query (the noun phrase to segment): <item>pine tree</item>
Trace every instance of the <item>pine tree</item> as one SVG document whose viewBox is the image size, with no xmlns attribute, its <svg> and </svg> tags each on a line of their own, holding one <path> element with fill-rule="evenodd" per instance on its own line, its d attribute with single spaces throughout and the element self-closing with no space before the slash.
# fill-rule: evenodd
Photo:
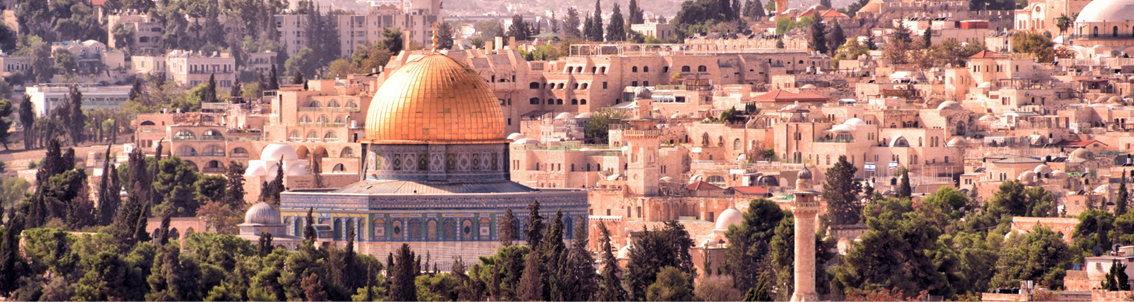
<svg viewBox="0 0 1134 302">
<path fill-rule="evenodd" d="M 1130 197 L 1129 196 L 1129 192 L 1126 185 L 1126 178 L 1127 172 L 1123 170 L 1118 189 L 1115 199 L 1115 216 L 1121 216 L 1126 213 Z"/>
<path fill-rule="evenodd" d="M 291 84 L 297 85 L 300 84 L 304 84 L 306 81 L 304 74 L 298 69 L 296 69 L 291 79 Z"/>
<path fill-rule="evenodd" d="M 921 41 L 922 43 L 922 48 L 925 49 L 929 49 L 932 45 L 932 34 L 931 27 L 927 27 L 923 33 Z"/>
<path fill-rule="evenodd" d="M 828 53 L 828 46 L 826 40 L 826 27 L 818 13 L 816 13 L 810 27 L 810 38 L 808 44 L 808 49 L 821 53 Z"/>
<path fill-rule="evenodd" d="M 622 285 L 621 274 L 621 270 L 618 266 L 618 262 L 613 253 L 609 231 L 604 224 L 598 223 L 601 247 L 599 252 L 602 258 L 603 266 L 600 277 L 600 283 L 594 295 L 594 301 L 627 301 L 627 294 Z"/>
<path fill-rule="evenodd" d="M 391 295 L 389 300 L 394 301 L 417 301 L 417 290 L 415 284 L 415 277 L 419 269 L 418 265 L 414 262 L 414 254 L 410 249 L 408 245 L 404 243 L 397 252 L 394 273 L 392 277 L 392 286 L 390 291 Z"/>
<path fill-rule="evenodd" d="M 503 218 L 500 223 L 500 230 L 499 241 L 503 247 L 511 246 L 513 244 L 513 240 L 517 240 L 518 229 L 515 216 L 510 208 L 507 209 Z"/>
<path fill-rule="evenodd" d="M 245 204 L 244 199 L 245 194 L 244 187 L 245 180 L 244 175 L 245 166 L 238 161 L 230 161 L 230 165 L 228 167 L 225 175 L 226 179 L 226 188 L 225 192 L 224 203 L 235 210 L 241 207 Z"/>
<path fill-rule="evenodd" d="M 540 209 L 540 204 L 538 200 L 536 200 L 528 206 L 529 212 L 529 222 L 526 230 L 525 239 L 532 250 L 538 250 L 543 238 L 544 225 L 539 211 Z"/>
<path fill-rule="evenodd" d="M 855 166 L 848 162 L 845 155 L 840 157 L 834 165 L 827 169 L 826 174 L 827 181 L 823 185 L 823 198 L 827 201 L 832 220 L 834 224 L 853 224 L 858 223 L 861 217 L 862 206 L 858 199 L 858 195 L 862 190 L 861 184 L 854 180 L 857 169 Z"/>
<path fill-rule="evenodd" d="M 8 212 L 8 222 L 3 233 L 2 241 L 0 241 L 0 293 L 7 297 L 11 297 L 10 293 L 20 288 L 19 279 L 26 272 L 26 266 L 21 255 L 20 246 L 21 234 L 25 228 L 24 215 L 18 211 L 13 210 Z"/>
<path fill-rule="evenodd" d="M 583 34 L 579 28 L 582 24 L 579 12 L 573 7 L 569 7 L 567 10 L 567 16 L 565 20 L 564 29 L 564 34 L 571 38 L 584 38 Z M 583 29 L 585 30 L 589 30 L 589 27 Z"/>
<path fill-rule="evenodd" d="M 314 273 L 310 273 L 307 277 L 303 278 L 301 286 L 307 299 L 306 301 L 327 301 L 327 294 L 325 291 L 321 281 Z"/>
<path fill-rule="evenodd" d="M 624 21 L 620 9 L 619 4 L 615 3 L 613 6 L 611 19 L 606 29 L 606 37 L 608 41 L 624 41 L 626 38 L 626 29 L 624 25 Z"/>
<path fill-rule="evenodd" d="M 875 42 L 875 37 L 873 33 L 873 30 L 869 30 L 868 33 L 866 40 L 864 44 L 869 50 L 877 50 L 877 46 Z"/>
</svg>

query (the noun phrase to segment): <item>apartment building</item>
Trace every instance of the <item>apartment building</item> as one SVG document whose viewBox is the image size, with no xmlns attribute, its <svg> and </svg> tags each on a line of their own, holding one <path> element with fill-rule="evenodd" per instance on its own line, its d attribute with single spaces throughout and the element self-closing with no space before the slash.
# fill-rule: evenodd
<svg viewBox="0 0 1134 302">
<path fill-rule="evenodd" d="M 187 87 L 193 87 L 203 83 L 207 83 L 211 76 L 215 77 L 217 87 L 226 88 L 231 88 L 236 78 L 236 72 L 235 59 L 227 53 L 202 54 L 197 52 L 174 50 L 166 56 L 167 75 L 178 84 Z"/>
</svg>

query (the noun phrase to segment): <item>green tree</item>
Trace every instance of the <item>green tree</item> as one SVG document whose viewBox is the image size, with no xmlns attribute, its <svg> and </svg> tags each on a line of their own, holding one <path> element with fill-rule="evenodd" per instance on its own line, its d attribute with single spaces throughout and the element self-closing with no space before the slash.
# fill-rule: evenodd
<svg viewBox="0 0 1134 302">
<path fill-rule="evenodd" d="M 45 83 L 50 83 L 56 72 L 55 62 L 51 57 L 52 55 L 50 43 L 40 42 L 36 42 L 31 45 L 31 56 L 30 60 L 31 70 L 36 82 Z"/>
<path fill-rule="evenodd" d="M 625 301 L 628 295 L 622 285 L 622 281 L 620 277 L 621 271 L 617 264 L 618 260 L 614 256 L 611 244 L 609 231 L 604 224 L 600 223 L 598 225 L 600 237 L 600 257 L 602 258 L 603 264 L 600 275 L 600 280 L 592 300 L 597 301 Z"/>
<path fill-rule="evenodd" d="M 514 37 L 518 41 L 522 41 L 529 40 L 529 38 L 532 34 L 530 25 L 523 20 L 523 15 L 517 14 L 512 17 L 512 23 L 509 27 L 507 32 L 507 36 Z"/>
<path fill-rule="evenodd" d="M 627 114 L 621 112 L 617 112 L 609 109 L 603 109 L 598 111 L 592 112 L 592 117 L 584 126 L 584 131 L 585 137 L 597 144 L 603 144 L 607 143 L 609 132 L 609 125 L 615 123 L 618 119 L 628 118 Z"/>
<path fill-rule="evenodd" d="M 596 42 L 600 42 L 604 41 L 603 32 L 604 28 L 602 16 L 601 4 L 601 0 L 596 0 L 595 5 L 595 9 L 591 17 L 591 22 L 592 26 L 590 32 L 588 32 L 589 38 L 588 40 Z"/>
<path fill-rule="evenodd" d="M 454 45 L 454 34 L 455 34 L 453 26 L 448 22 L 441 22 L 437 28 L 436 34 L 437 38 L 437 42 L 436 49 L 452 49 Z"/>
<path fill-rule="evenodd" d="M 499 240 L 502 246 L 505 247 L 512 245 L 512 241 L 517 239 L 518 229 L 516 219 L 511 209 L 510 208 L 506 210 L 504 217 L 500 222 Z"/>
<path fill-rule="evenodd" d="M 1126 185 L 1126 172 L 1127 171 L 1123 170 L 1122 175 L 1120 179 L 1120 183 L 1115 198 L 1115 206 L 1114 210 L 1115 216 L 1121 216 L 1126 213 L 1130 197 Z M 0 101 L 0 108 L 3 108 L 2 101 Z M 0 125 L 0 129 L 4 126 Z M 0 111 L 1 115 L 3 111 Z"/>
<path fill-rule="evenodd" d="M 840 46 L 846 43 L 847 39 L 843 30 L 841 26 L 836 19 L 832 28 L 828 31 L 826 39 L 827 47 L 829 52 L 828 55 L 834 56 L 836 51 L 838 50 Z"/>
<path fill-rule="evenodd" d="M 565 35 L 570 38 L 583 38 L 583 33 L 579 30 L 582 25 L 579 12 L 573 7 L 567 7 L 567 15 L 564 26 Z"/>
<path fill-rule="evenodd" d="M 625 26 L 623 17 L 618 3 L 614 3 L 611 16 L 610 21 L 606 28 L 606 39 L 609 41 L 626 41 L 626 33 L 629 28 Z"/>
<path fill-rule="evenodd" d="M 194 217 L 200 205 L 196 198 L 197 189 L 194 185 L 200 177 L 187 162 L 175 156 L 160 160 L 157 165 L 158 172 L 154 175 L 153 186 L 154 192 L 162 202 L 154 207 L 154 213 L 162 213 L 167 209 L 171 211 L 175 217 Z"/>
<path fill-rule="evenodd" d="M 1051 38 L 1039 33 L 1016 32 L 1011 37 L 1011 44 L 1013 52 L 1020 53 L 1031 54 L 1040 62 L 1052 62 L 1055 58 L 1054 44 Z"/>
<path fill-rule="evenodd" d="M 760 264 L 769 253 L 768 247 L 775 234 L 775 230 L 784 218 L 785 214 L 773 201 L 761 198 L 750 201 L 747 211 L 743 214 L 744 220 L 742 224 L 731 226 L 725 235 L 730 243 L 725 252 L 725 258 L 721 264 L 723 272 L 732 276 L 737 288 L 750 288 L 755 287 L 758 280 L 765 270 Z"/>
<path fill-rule="evenodd" d="M 675 267 L 667 266 L 660 269 L 657 275 L 657 280 L 648 287 L 646 295 L 646 301 L 694 301 L 693 286 L 688 275 Z"/>
<path fill-rule="evenodd" d="M 24 95 L 23 99 L 20 103 L 20 107 L 18 112 L 20 121 L 24 128 L 24 144 L 25 150 L 31 150 L 33 141 L 32 136 L 33 130 L 35 126 L 36 116 L 34 109 L 34 105 L 31 101 L 30 95 Z"/>
<path fill-rule="evenodd" d="M 822 19 L 816 11 L 813 22 L 811 22 L 809 30 L 810 38 L 808 44 L 808 49 L 822 53 L 828 53 L 827 34 L 827 30 L 825 24 L 823 24 Z"/>
<path fill-rule="evenodd" d="M 558 281 L 557 287 L 561 293 L 558 298 L 563 301 L 582 301 L 589 300 L 597 291 L 599 286 L 598 279 L 594 266 L 594 257 L 588 249 L 589 241 L 586 223 L 577 223 L 574 230 L 575 238 L 570 249 L 567 253 Z"/>
<path fill-rule="evenodd" d="M 543 300 L 543 284 L 541 280 L 543 274 L 541 262 L 539 255 L 533 252 L 527 255 L 522 276 L 519 282 L 519 298 L 523 300 L 532 301 L 536 301 Z"/>
<path fill-rule="evenodd" d="M 938 237 L 943 233 L 919 212 L 915 211 L 909 199 L 886 198 L 876 201 L 865 209 L 868 232 L 855 241 L 845 257 L 845 262 L 836 267 L 836 277 L 842 289 L 855 289 L 893 288 L 908 294 L 917 293 L 925 289 L 929 294 L 951 296 L 952 290 L 948 283 L 945 275 L 926 253 L 937 248 Z"/>
<path fill-rule="evenodd" d="M 628 19 L 627 24 L 642 24 L 645 22 L 644 17 L 644 12 L 638 4 L 636 0 L 631 0 L 628 5 Z"/>
<path fill-rule="evenodd" d="M 322 66 L 318 61 L 317 54 L 310 48 L 305 47 L 299 50 L 297 54 L 288 59 L 284 64 L 286 69 L 287 73 L 293 74 L 292 80 L 290 84 L 302 84 L 302 82 L 298 83 L 295 83 L 295 74 L 306 75 L 316 75 L 316 69 Z"/>
<path fill-rule="evenodd" d="M 1065 14 L 1061 14 L 1057 19 L 1056 17 L 1055 23 L 1056 27 L 1060 29 L 1060 35 L 1062 35 L 1073 25 L 1073 20 Z"/>
<path fill-rule="evenodd" d="M 415 276 L 418 269 L 414 264 L 414 254 L 410 249 L 408 244 L 403 244 L 396 254 L 396 261 L 394 267 L 394 274 L 392 277 L 392 284 L 390 300 L 395 301 L 418 301 L 417 292 L 415 284 Z"/>
<path fill-rule="evenodd" d="M 11 101 L 4 99 L 0 99 L 0 141 L 4 146 L 6 151 L 8 150 L 9 136 L 10 135 L 9 130 L 14 122 L 11 117 L 13 113 L 13 109 Z"/>
<path fill-rule="evenodd" d="M 543 240 L 544 225 L 542 216 L 540 214 L 540 204 L 538 200 L 536 200 L 528 206 L 529 213 L 528 224 L 525 233 L 525 240 L 530 247 L 534 250 L 539 248 Z"/>
<path fill-rule="evenodd" d="M 134 27 L 125 25 L 127 23 L 119 23 L 113 28 L 114 42 L 115 46 L 120 49 L 126 49 L 128 52 L 133 49 L 135 37 Z"/>
<path fill-rule="evenodd" d="M 823 184 L 823 198 L 827 201 L 833 224 L 854 224 L 860 222 L 862 213 L 862 205 L 859 199 L 858 195 L 862 190 L 862 184 L 854 180 L 858 169 L 848 161 L 846 156 L 839 156 L 837 162 L 826 171 L 826 176 L 828 180 Z"/>
<path fill-rule="evenodd" d="M 903 168 L 901 170 L 899 184 L 898 189 L 896 194 L 897 198 L 910 198 L 912 194 L 912 188 L 910 182 L 908 169 Z"/>
<path fill-rule="evenodd" d="M 1022 280 L 1036 280 L 1040 285 L 1055 289 L 1063 288 L 1063 279 L 1070 265 L 1073 258 L 1071 251 L 1060 235 L 1045 227 L 1036 225 L 1031 232 L 1024 235 L 1012 234 L 1005 244 L 996 267 L 1010 268 L 998 270 L 991 282 L 991 286 L 1007 286 L 1018 283 Z"/>
<path fill-rule="evenodd" d="M 659 271 L 664 267 L 670 266 L 675 267 L 685 274 L 693 274 L 692 258 L 689 253 L 689 249 L 694 245 L 683 225 L 675 221 L 668 221 L 659 229 L 652 231 L 647 228 L 630 249 L 626 281 L 631 299 L 643 300 L 647 298 L 647 287 L 655 282 Z"/>
</svg>

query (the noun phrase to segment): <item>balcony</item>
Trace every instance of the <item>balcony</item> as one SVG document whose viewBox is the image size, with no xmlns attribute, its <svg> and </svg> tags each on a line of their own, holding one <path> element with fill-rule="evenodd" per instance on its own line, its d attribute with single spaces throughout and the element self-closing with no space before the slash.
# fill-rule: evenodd
<svg viewBox="0 0 1134 302">
<path fill-rule="evenodd" d="M 310 111 L 331 112 L 358 112 L 361 110 L 356 107 L 298 107 L 297 111 Z"/>
</svg>

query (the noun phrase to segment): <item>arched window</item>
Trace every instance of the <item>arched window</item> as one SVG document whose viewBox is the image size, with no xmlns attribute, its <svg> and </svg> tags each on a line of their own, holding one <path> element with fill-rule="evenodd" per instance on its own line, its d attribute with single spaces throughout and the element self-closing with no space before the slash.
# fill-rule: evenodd
<svg viewBox="0 0 1134 302">
<path fill-rule="evenodd" d="M 148 43 L 149 41 L 149 37 L 140 37 L 139 39 L 139 43 Z"/>
<path fill-rule="evenodd" d="M 334 126 L 342 126 L 346 124 L 346 117 L 344 116 L 340 116 L 336 117 L 334 122 Z"/>
<path fill-rule="evenodd" d="M 176 156 L 183 157 L 190 157 L 197 156 L 198 154 L 196 150 L 192 147 L 188 145 L 183 145 L 179 147 L 175 153 Z"/>
<path fill-rule="evenodd" d="M 299 122 L 300 125 L 304 125 L 304 126 L 308 125 L 312 123 L 312 119 L 308 116 L 306 115 L 304 115 L 300 117 Z"/>
<path fill-rule="evenodd" d="M 578 105 L 578 100 L 576 99 L 572 99 L 571 101 L 571 105 Z"/>
<path fill-rule="evenodd" d="M 585 99 L 581 99 L 580 102 L 581 105 L 585 105 L 587 104 L 587 100 Z"/>
<path fill-rule="evenodd" d="M 351 158 L 355 157 L 354 153 L 352 148 L 348 147 L 344 147 L 340 153 L 340 157 L 345 158 Z"/>
<path fill-rule="evenodd" d="M 328 131 L 323 137 L 325 141 L 336 141 L 338 140 L 337 133 L 336 135 L 334 131 Z"/>
<path fill-rule="evenodd" d="M 1092 30 L 1092 36 L 1094 37 L 1098 37 L 1098 32 L 1099 30 L 1097 26 L 1094 26 Z"/>
<path fill-rule="evenodd" d="M 707 72 L 707 67 L 705 65 L 702 65 L 698 66 L 698 72 Z"/>
<path fill-rule="evenodd" d="M 242 147 L 238 147 L 233 149 L 231 153 L 231 157 L 238 158 L 247 158 L 249 155 L 248 151 L 244 148 Z"/>
<path fill-rule="evenodd" d="M 563 99 L 557 99 L 556 102 L 557 105 L 563 105 Z"/>
<path fill-rule="evenodd" d="M 649 72 L 649 70 L 648 66 L 643 66 L 643 72 Z"/>
<path fill-rule="evenodd" d="M 210 145 L 205 148 L 203 154 L 202 152 L 202 156 L 210 156 L 223 157 L 225 156 L 225 152 L 224 148 L 218 145 Z"/>
<path fill-rule="evenodd" d="M 223 141 L 224 140 L 224 136 L 223 135 L 220 131 L 214 130 L 206 130 L 203 134 L 202 139 L 205 140 L 219 140 Z"/>
<path fill-rule="evenodd" d="M 144 126 L 150 126 L 157 125 L 153 122 L 148 120 L 143 122 L 139 125 Z"/>
<path fill-rule="evenodd" d="M 534 105 L 538 105 L 540 101 L 540 99 L 538 98 L 534 98 L 534 97 L 529 99 L 529 104 Z"/>
<path fill-rule="evenodd" d="M 1118 28 L 1119 27 L 1115 26 L 1113 28 L 1112 36 L 1114 37 L 1118 37 Z"/>
<path fill-rule="evenodd" d="M 348 101 L 346 104 L 346 108 L 356 108 L 358 107 L 357 103 L 352 100 L 353 101 Z"/>
<path fill-rule="evenodd" d="M 633 66 L 631 70 L 633 72 L 631 73 L 636 73 L 638 72 L 638 68 L 637 66 Z"/>
<path fill-rule="evenodd" d="M 174 140 L 191 140 L 195 139 L 195 135 L 191 131 L 187 130 L 179 130 L 174 136 Z"/>
<path fill-rule="evenodd" d="M 338 101 L 335 100 L 331 100 L 327 105 L 328 108 L 337 108 L 341 107 Z"/>
<path fill-rule="evenodd" d="M 336 164 L 332 169 L 332 173 L 340 173 L 345 172 L 345 167 L 344 165 L 340 163 L 341 164 Z"/>
<path fill-rule="evenodd" d="M 316 108 L 321 108 L 323 107 L 321 103 L 320 102 L 316 100 L 317 101 L 312 101 L 309 105 L 309 107 Z"/>
<path fill-rule="evenodd" d="M 320 126 L 326 126 L 328 123 L 329 125 L 329 119 L 327 116 L 323 115 L 320 115 L 315 123 Z"/>
<path fill-rule="evenodd" d="M 319 137 L 318 133 L 316 131 L 312 130 L 307 134 L 306 139 L 309 141 L 313 141 L 318 139 Z"/>
<path fill-rule="evenodd" d="M 540 87 L 540 83 L 536 82 L 532 82 L 530 83 L 529 84 L 529 89 L 539 89 Z"/>
<path fill-rule="evenodd" d="M 689 66 L 682 66 L 681 71 L 682 72 L 690 72 L 691 70 Z"/>
<path fill-rule="evenodd" d="M 740 139 L 735 139 L 733 145 L 734 151 L 737 151 L 742 150 L 743 146 L 743 145 Z"/>
</svg>

